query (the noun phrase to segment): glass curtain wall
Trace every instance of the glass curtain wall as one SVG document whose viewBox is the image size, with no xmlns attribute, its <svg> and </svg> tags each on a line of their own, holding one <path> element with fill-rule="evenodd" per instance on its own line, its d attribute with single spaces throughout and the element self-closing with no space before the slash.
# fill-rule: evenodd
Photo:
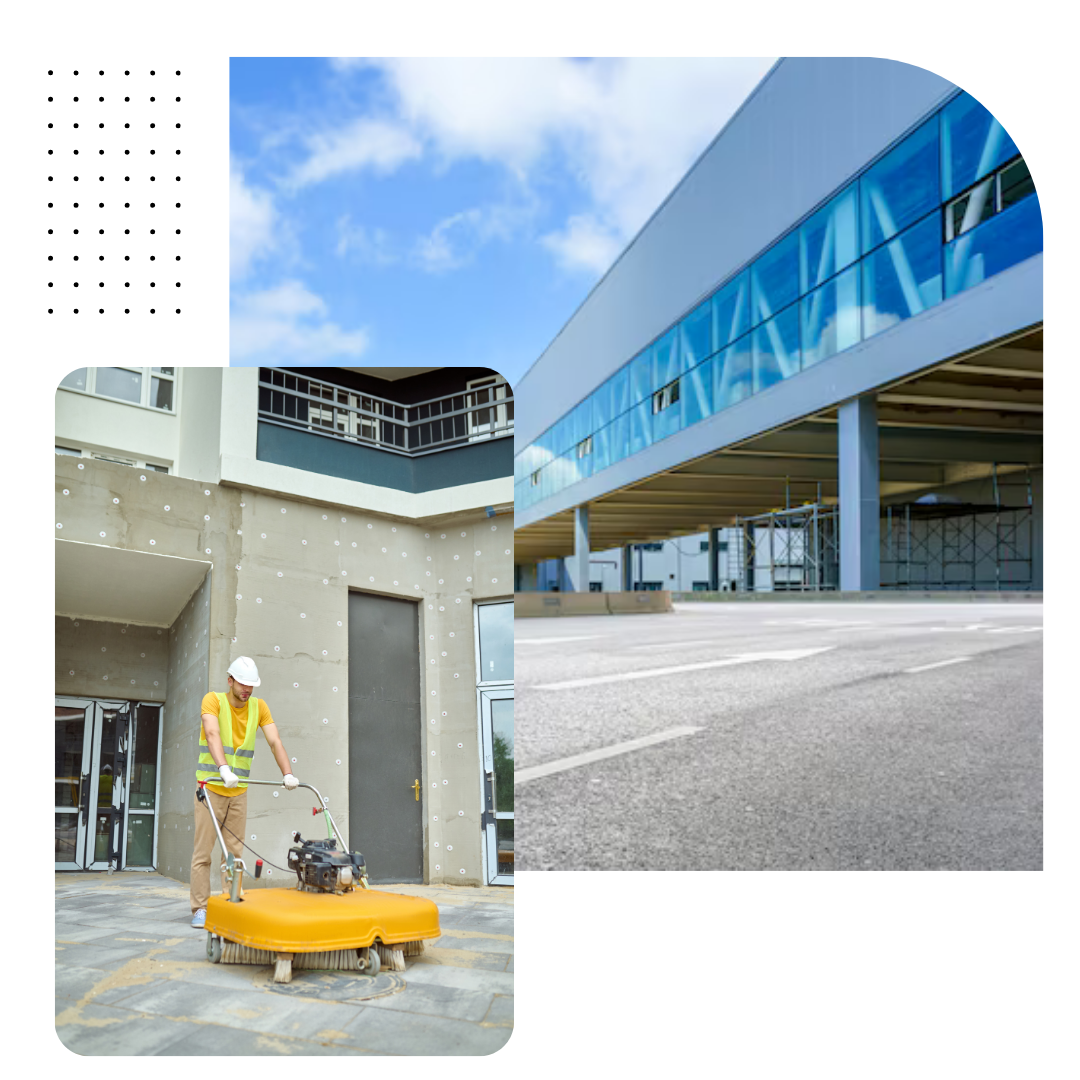
<svg viewBox="0 0 1080 1080">
<path fill-rule="evenodd" d="M 1003 271 L 1043 249 L 1042 224 L 1038 198 L 1022 156 L 999 122 L 971 96 L 962 91 L 820 207 L 625 365 L 515 457 L 515 498 L 518 508 L 528 507 L 648 446 L 799 373 Z"/>
</svg>

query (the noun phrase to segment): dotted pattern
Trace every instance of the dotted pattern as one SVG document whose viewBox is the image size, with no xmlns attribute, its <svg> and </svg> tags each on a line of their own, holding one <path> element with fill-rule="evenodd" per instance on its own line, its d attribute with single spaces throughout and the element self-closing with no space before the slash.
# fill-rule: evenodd
<svg viewBox="0 0 1080 1080">
<path fill-rule="evenodd" d="M 143 64 L 48 67 L 41 73 L 47 132 L 41 164 L 41 261 L 42 313 L 52 317 L 123 316 L 135 313 L 176 318 L 182 314 L 184 245 L 183 166 L 186 139 L 182 66 L 150 66 Z"/>
</svg>

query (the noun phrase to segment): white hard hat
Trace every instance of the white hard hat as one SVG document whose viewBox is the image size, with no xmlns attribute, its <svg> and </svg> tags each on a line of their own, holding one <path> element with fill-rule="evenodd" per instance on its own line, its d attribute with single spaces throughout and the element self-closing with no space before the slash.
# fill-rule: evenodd
<svg viewBox="0 0 1080 1080">
<path fill-rule="evenodd" d="M 254 687 L 258 687 L 260 683 L 257 667 L 252 659 L 246 656 L 237 657 L 228 669 L 227 674 L 232 676 L 237 682 Z"/>
</svg>

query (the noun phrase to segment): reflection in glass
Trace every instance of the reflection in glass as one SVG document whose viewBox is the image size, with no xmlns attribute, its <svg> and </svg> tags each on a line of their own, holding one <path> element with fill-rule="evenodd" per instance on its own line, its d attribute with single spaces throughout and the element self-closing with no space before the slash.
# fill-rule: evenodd
<svg viewBox="0 0 1080 1080">
<path fill-rule="evenodd" d="M 797 373 L 800 366 L 798 313 L 799 305 L 795 304 L 753 332 L 753 364 L 754 370 L 753 389 L 756 393 Z"/>
<path fill-rule="evenodd" d="M 743 335 L 749 328 L 749 272 L 745 270 L 713 297 L 713 305 L 715 328 L 715 344 L 717 348 L 722 348 Z"/>
<path fill-rule="evenodd" d="M 686 373 L 711 355 L 715 347 L 713 341 L 714 330 L 712 305 L 711 301 L 706 301 L 685 318 L 679 327 L 680 337 L 680 371 Z"/>
<path fill-rule="evenodd" d="M 129 867 L 138 866 L 151 866 L 153 859 L 153 829 L 154 817 L 129 815 L 125 859 L 125 865 Z"/>
<path fill-rule="evenodd" d="M 173 401 L 173 390 L 174 384 L 172 380 L 163 380 L 152 376 L 151 381 L 151 395 L 150 404 L 154 407 L 164 409 L 172 409 Z"/>
<path fill-rule="evenodd" d="M 497 867 L 497 873 L 501 875 L 512 875 L 514 871 L 514 819 L 502 819 L 496 821 Z"/>
<path fill-rule="evenodd" d="M 1020 159 L 1000 172 L 1000 182 L 1001 208 L 1006 208 L 1018 202 L 1035 191 L 1034 185 L 1024 159 Z"/>
<path fill-rule="evenodd" d="M 1025 200 L 998 214 L 977 228 L 951 242 L 945 249 L 946 295 L 953 296 L 1043 250 L 1042 218 L 1038 199 L 1033 197 Z"/>
<path fill-rule="evenodd" d="M 948 199 L 986 175 L 1019 151 L 998 120 L 968 93 L 962 93 L 945 107 L 941 114 L 942 151 L 941 156 L 942 184 L 942 197 Z"/>
<path fill-rule="evenodd" d="M 79 807 L 79 789 L 82 765 L 86 724 L 85 709 L 61 706 L 55 706 L 55 807 Z"/>
<path fill-rule="evenodd" d="M 679 336 L 677 327 L 671 330 L 655 343 L 653 350 L 653 369 L 651 386 L 654 390 L 664 386 L 673 381 L 679 375 Z"/>
<path fill-rule="evenodd" d="M 63 813 L 55 815 L 54 837 L 55 845 L 55 862 L 72 863 L 76 861 L 76 849 L 78 818 L 78 813 Z"/>
<path fill-rule="evenodd" d="M 97 394 L 103 395 L 137 403 L 141 401 L 141 394 L 142 374 L 118 368 L 97 368 L 95 390 Z"/>
<path fill-rule="evenodd" d="M 514 606 L 512 602 L 477 605 L 477 616 L 479 624 L 481 672 L 479 682 L 513 681 L 513 620 Z"/>
<path fill-rule="evenodd" d="M 862 261 L 863 338 L 868 338 L 907 318 L 918 314 L 942 300 L 941 249 L 941 227 L 939 214 L 933 214 Z"/>
<path fill-rule="evenodd" d="M 938 120 L 935 116 L 909 136 L 860 178 L 861 205 L 862 251 L 866 253 L 939 205 Z"/>
<path fill-rule="evenodd" d="M 968 231 L 990 217 L 995 212 L 995 199 L 994 195 L 995 177 L 989 177 L 966 194 L 949 205 L 947 209 L 947 238 L 951 239 Z"/>
<path fill-rule="evenodd" d="M 802 365 L 804 369 L 858 343 L 860 335 L 858 293 L 859 267 L 851 267 L 830 282 L 803 298 L 799 304 L 802 323 Z"/>
<path fill-rule="evenodd" d="M 859 254 L 857 224 L 857 184 L 853 183 L 808 220 L 800 229 L 800 290 L 803 294 L 820 285 L 856 260 Z"/>
<path fill-rule="evenodd" d="M 749 396 L 752 392 L 752 369 L 751 338 L 746 336 L 715 357 L 713 362 L 714 410 L 719 411 Z"/>
<path fill-rule="evenodd" d="M 685 427 L 698 422 L 712 413 L 712 373 L 713 361 L 709 359 L 692 368 L 682 379 L 681 403 L 682 415 L 681 426 Z"/>
<path fill-rule="evenodd" d="M 491 701 L 493 760 L 496 788 L 496 803 L 495 808 L 497 812 L 512 812 L 514 808 L 514 704 L 513 698 L 496 698 Z"/>
<path fill-rule="evenodd" d="M 651 397 L 634 406 L 629 413 L 630 426 L 629 451 L 631 455 L 639 452 L 652 444 L 652 401 Z"/>
<path fill-rule="evenodd" d="M 95 862 L 107 862 L 109 858 L 109 847 L 111 827 L 113 818 L 113 813 L 95 815 L 95 831 L 93 839 Z"/>
<path fill-rule="evenodd" d="M 129 806 L 133 809 L 153 809 L 155 804 L 157 751 L 159 718 L 159 708 L 152 706 L 138 706 L 134 735 L 134 745 L 129 796 Z"/>
<path fill-rule="evenodd" d="M 60 381 L 59 386 L 72 388 L 82 390 L 86 389 L 87 368 L 80 368 L 71 372 Z"/>
<path fill-rule="evenodd" d="M 630 392 L 630 403 L 634 404 L 650 398 L 652 390 L 652 349 L 648 348 L 641 353 L 629 364 Z"/>
<path fill-rule="evenodd" d="M 652 430 L 653 441 L 656 442 L 678 431 L 682 425 L 682 415 L 680 405 L 680 380 L 676 380 L 654 394 L 653 407 Z"/>
<path fill-rule="evenodd" d="M 796 299 L 799 293 L 799 237 L 797 232 L 793 232 L 774 246 L 757 260 L 751 269 L 752 303 L 752 322 L 756 324 L 768 319 Z"/>
</svg>

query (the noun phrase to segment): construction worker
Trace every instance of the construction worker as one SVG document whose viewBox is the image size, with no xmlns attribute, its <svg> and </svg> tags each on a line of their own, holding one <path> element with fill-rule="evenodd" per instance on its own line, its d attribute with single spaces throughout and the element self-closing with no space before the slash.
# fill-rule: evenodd
<svg viewBox="0 0 1080 1080">
<path fill-rule="evenodd" d="M 261 728 L 283 776 L 283 784 L 289 790 L 296 788 L 299 782 L 289 769 L 289 760 L 266 702 L 251 696 L 260 681 L 256 665 L 250 657 L 240 656 L 228 667 L 228 693 L 206 693 L 202 701 L 202 719 L 196 775 L 197 781 L 207 781 L 205 788 L 208 802 L 216 817 L 228 850 L 236 857 L 241 857 L 246 823 L 246 790 L 254 749 L 256 729 Z M 205 807 L 196 797 L 194 851 L 191 867 L 190 903 L 193 914 L 191 925 L 196 928 L 205 927 L 206 907 L 210 892 L 210 862 L 217 835 Z M 228 886 L 223 879 L 223 892 Z"/>
</svg>

